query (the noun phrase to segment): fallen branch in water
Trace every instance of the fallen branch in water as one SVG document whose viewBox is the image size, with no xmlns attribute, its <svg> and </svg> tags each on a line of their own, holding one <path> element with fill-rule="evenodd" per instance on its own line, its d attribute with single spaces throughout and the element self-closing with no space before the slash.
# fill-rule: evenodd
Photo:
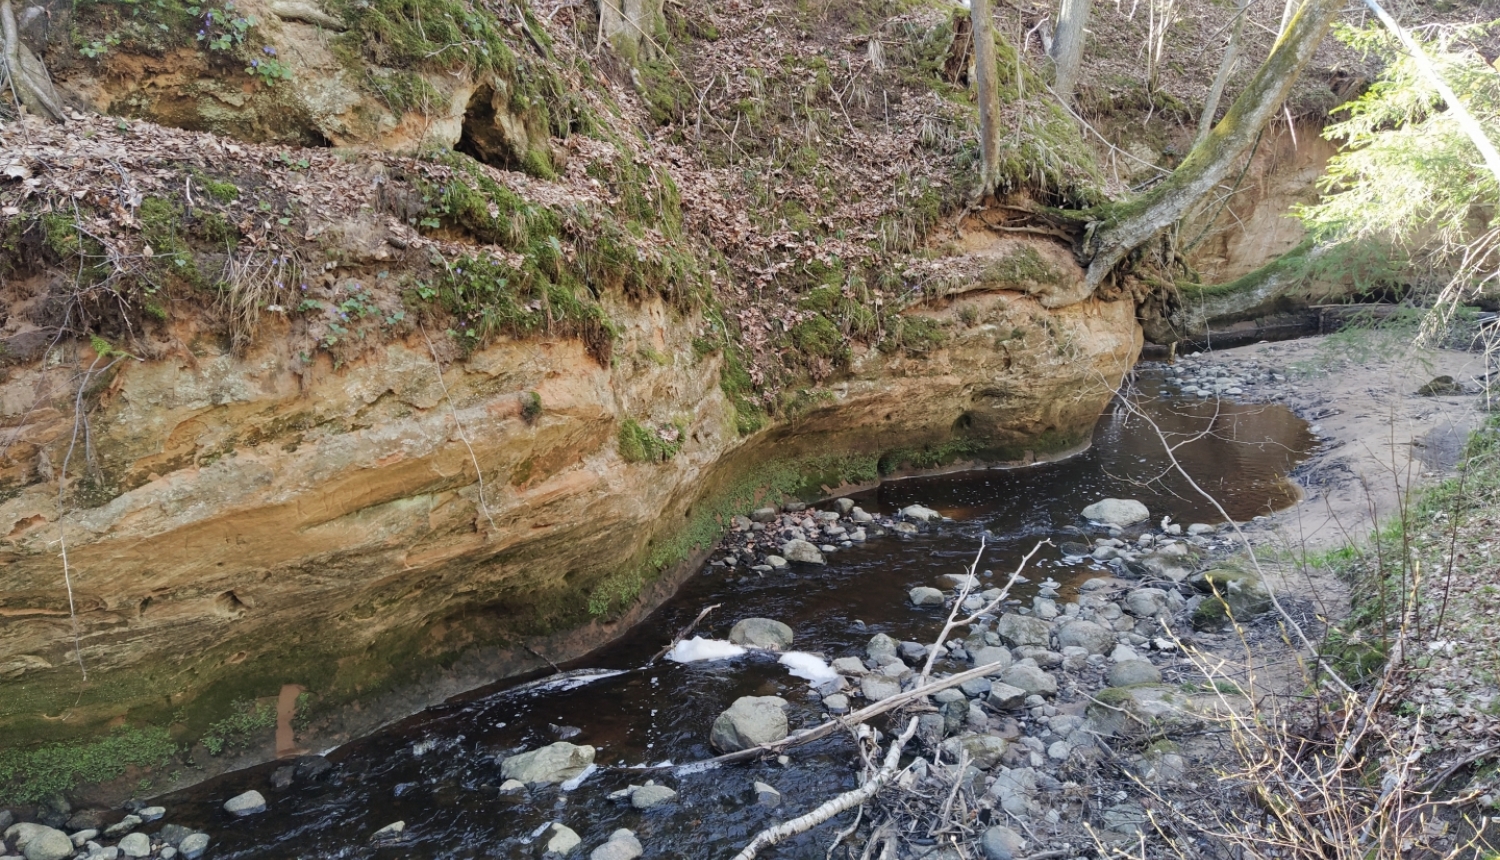
<svg viewBox="0 0 1500 860">
<path fill-rule="evenodd" d="M 670 652 L 691 633 L 698 624 L 711 612 L 721 606 L 721 604 L 713 604 L 704 608 L 692 622 L 685 627 L 673 638 L 669 644 L 655 654 L 645 665 L 648 667 Z"/>
<path fill-rule="evenodd" d="M 746 847 L 735 856 L 732 860 L 753 860 L 761 849 L 771 846 L 789 837 L 803 833 L 843 812 L 869 800 L 897 773 L 900 757 L 906 744 L 916 732 L 918 717 L 912 717 L 903 732 L 891 744 L 881 768 L 861 787 L 837 796 L 798 818 L 787 821 L 758 833 Z"/>
</svg>

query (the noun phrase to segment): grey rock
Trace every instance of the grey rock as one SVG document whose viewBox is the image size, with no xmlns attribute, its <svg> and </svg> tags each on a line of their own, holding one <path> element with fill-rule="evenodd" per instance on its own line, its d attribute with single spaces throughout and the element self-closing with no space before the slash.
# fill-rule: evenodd
<svg viewBox="0 0 1500 860">
<path fill-rule="evenodd" d="M 1168 580 L 1174 582 L 1181 582 L 1191 574 L 1191 561 L 1179 553 L 1171 551 L 1163 551 L 1157 550 L 1125 562 L 1126 569 L 1137 576 L 1153 580 Z"/>
<path fill-rule="evenodd" d="M 173 823 L 168 823 L 163 825 L 157 834 L 157 839 L 169 845 L 178 846 L 187 837 L 195 833 L 192 829 Z"/>
<path fill-rule="evenodd" d="M 1127 687 L 1139 684 L 1157 684 L 1161 682 L 1161 674 L 1157 667 L 1147 660 L 1127 660 L 1115 664 L 1111 669 L 1108 675 L 1108 681 L 1111 687 Z"/>
<path fill-rule="evenodd" d="M 738 699 L 714 721 L 709 742 L 722 752 L 732 752 L 782 740 L 788 736 L 788 724 L 786 714 L 787 700 L 774 696 L 749 696 Z"/>
<path fill-rule="evenodd" d="M 1168 599 L 1167 594 L 1164 590 L 1153 588 L 1142 588 L 1134 590 L 1125 596 L 1123 601 L 1124 609 L 1132 615 L 1143 618 L 1154 618 L 1168 610 Z"/>
<path fill-rule="evenodd" d="M 756 795 L 757 803 L 762 806 L 770 807 L 774 807 L 779 805 L 781 801 L 781 793 L 773 787 L 763 782 L 755 781 L 753 784 L 753 789 Z"/>
<path fill-rule="evenodd" d="M 874 517 L 859 507 L 856 507 L 851 510 L 849 516 L 852 521 L 858 523 L 869 523 L 873 521 Z"/>
<path fill-rule="evenodd" d="M 594 849 L 590 855 L 590 860 L 634 860 L 643 854 L 643 848 L 633 832 L 627 829 L 621 829 L 614 832 L 606 843 Z"/>
<path fill-rule="evenodd" d="M 918 534 L 920 531 L 918 527 L 912 523 L 902 522 L 897 522 L 892 524 L 890 528 L 894 532 L 902 535 L 911 536 Z"/>
<path fill-rule="evenodd" d="M 1030 659 L 1043 669 L 1053 669 L 1062 665 L 1063 659 L 1061 654 L 1043 647 L 1033 646 L 1026 646 L 1015 649 L 1016 656 L 1021 660 Z"/>
<path fill-rule="evenodd" d="M 1270 610 L 1272 605 L 1269 593 L 1256 574 L 1230 569 L 1213 569 L 1192 577 L 1191 584 L 1207 595 L 1193 612 L 1192 623 L 1195 629 L 1204 630 L 1221 628 L 1230 625 L 1231 619 L 1241 622 Z"/>
<path fill-rule="evenodd" d="M 90 827 L 89 829 L 81 830 L 72 834 L 70 838 L 75 846 L 80 847 L 91 840 L 95 839 L 99 834 L 99 830 Z"/>
<path fill-rule="evenodd" d="M 8 809 L 0 809 L 0 832 L 2 832 L 11 826 L 14 822 L 14 814 Z"/>
<path fill-rule="evenodd" d="M 1083 517 L 1091 521 L 1121 527 L 1141 522 L 1150 519 L 1150 513 L 1145 505 L 1135 500 L 1105 499 L 1084 508 L 1082 512 Z"/>
<path fill-rule="evenodd" d="M 1116 645 L 1109 655 L 1109 659 L 1114 662 L 1122 662 L 1142 659 L 1134 648 L 1124 642 Z"/>
<path fill-rule="evenodd" d="M 764 507 L 752 511 L 749 517 L 752 521 L 760 523 L 769 523 L 773 521 L 777 518 L 778 512 L 776 508 L 772 507 Z"/>
<path fill-rule="evenodd" d="M 924 713 L 919 716 L 916 731 L 916 737 L 925 747 L 934 748 L 942 741 L 947 729 L 947 721 L 944 715 L 940 713 Z"/>
<path fill-rule="evenodd" d="M 404 820 L 398 820 L 382 827 L 373 833 L 371 837 L 371 841 L 391 841 L 399 839 L 404 831 L 406 826 Z"/>
<path fill-rule="evenodd" d="M 559 784 L 578 777 L 594 762 L 596 750 L 593 746 L 576 744 L 560 741 L 538 749 L 506 757 L 501 764 L 501 774 L 503 779 L 514 779 L 525 784 L 543 783 L 550 784 Z"/>
<path fill-rule="evenodd" d="M 325 12 L 315 3 L 310 0 L 273 0 L 269 7 L 271 12 L 279 18 L 311 25 L 335 32 L 342 32 L 348 29 L 344 21 Z"/>
<path fill-rule="evenodd" d="M 119 841 L 118 846 L 124 856 L 134 858 L 140 858 L 149 856 L 151 852 L 150 838 L 144 833 L 135 832 L 128 835 Z"/>
<path fill-rule="evenodd" d="M 564 856 L 568 855 L 580 845 L 582 840 L 576 832 L 561 823 L 553 822 L 541 835 L 537 841 L 543 852 Z"/>
<path fill-rule="evenodd" d="M 1001 672 L 1000 679 L 1004 684 L 1021 689 L 1029 695 L 1055 695 L 1058 689 L 1056 680 L 1049 674 L 1037 667 L 1024 664 L 1016 664 Z"/>
<path fill-rule="evenodd" d="M 1038 596 L 1033 599 L 1033 613 L 1035 617 L 1045 621 L 1051 621 L 1057 618 L 1060 613 L 1056 601 L 1050 598 Z"/>
<path fill-rule="evenodd" d="M 973 678 L 963 682 L 959 686 L 959 690 L 968 698 L 978 698 L 986 695 L 991 691 L 992 686 L 990 681 L 984 678 Z"/>
<path fill-rule="evenodd" d="M 898 680 L 880 675 L 871 674 L 861 679 L 860 689 L 864 697 L 872 703 L 886 699 L 901 693 L 901 686 Z"/>
<path fill-rule="evenodd" d="M 75 847 L 68 835 L 62 831 L 45 825 L 32 823 L 13 824 L 5 830 L 5 838 L 14 840 L 15 847 L 20 849 L 25 860 L 62 860 L 73 856 Z"/>
<path fill-rule="evenodd" d="M 847 515 L 855 508 L 855 502 L 851 499 L 846 497 L 842 497 L 834 500 L 833 504 L 836 511 L 841 515 Z"/>
<path fill-rule="evenodd" d="M 1202 523 L 1192 523 L 1187 528 L 1187 534 L 1190 536 L 1198 536 L 1214 534 L 1217 530 L 1215 526 Z"/>
<path fill-rule="evenodd" d="M 832 660 L 831 667 L 842 675 L 853 676 L 862 676 L 869 671 L 858 657 L 844 657 Z"/>
<path fill-rule="evenodd" d="M 735 644 L 755 647 L 770 650 L 784 650 L 790 647 L 794 639 L 794 633 L 789 626 L 781 622 L 765 618 L 747 618 L 739 621 L 730 630 L 729 641 Z"/>
<path fill-rule="evenodd" d="M 902 679 L 910 674 L 910 669 L 901 661 L 898 659 L 885 664 L 876 673 L 888 678 Z"/>
<path fill-rule="evenodd" d="M 995 826 L 987 829 L 981 836 L 980 846 L 986 860 L 1013 860 L 1025 848 L 1025 839 L 1013 829 L 1003 826 Z"/>
<path fill-rule="evenodd" d="M 256 790 L 249 790 L 226 801 L 222 806 L 225 810 L 238 817 L 243 817 L 266 811 L 266 802 L 263 796 Z"/>
<path fill-rule="evenodd" d="M 175 860 L 179 850 L 171 846 L 166 846 L 160 849 L 159 856 L 160 860 Z"/>
<path fill-rule="evenodd" d="M 909 519 L 925 522 L 930 522 L 939 521 L 943 518 L 941 514 L 935 510 L 921 505 L 910 505 L 900 510 L 900 515 Z"/>
<path fill-rule="evenodd" d="M 1031 813 L 1038 789 L 1038 775 L 1034 768 L 1028 767 L 999 770 L 989 792 L 1006 812 L 1019 817 L 1023 817 Z"/>
<path fill-rule="evenodd" d="M 996 626 L 996 631 L 1003 642 L 1013 647 L 1026 646 L 1047 646 L 1050 639 L 1051 625 L 1038 618 L 1009 613 L 1000 616 Z"/>
<path fill-rule="evenodd" d="M 1086 667 L 1088 663 L 1089 653 L 1087 649 L 1076 646 L 1066 646 L 1061 649 L 1064 669 L 1070 671 L 1079 671 Z"/>
<path fill-rule="evenodd" d="M 768 566 L 774 569 L 781 569 L 787 567 L 789 563 L 787 559 L 781 556 L 771 554 L 766 555 L 766 562 Z"/>
<path fill-rule="evenodd" d="M 516 779 L 505 779 L 497 789 L 499 795 L 506 796 L 521 795 L 526 793 L 527 789 L 525 783 Z"/>
<path fill-rule="evenodd" d="M 1118 833 L 1133 835 L 1139 833 L 1144 829 L 1148 822 L 1148 818 L 1144 810 L 1139 804 L 1131 803 L 1124 803 L 1106 809 L 1101 815 L 1101 822 L 1106 829 Z"/>
<path fill-rule="evenodd" d="M 1106 654 L 1115 645 L 1116 637 L 1114 632 L 1092 622 L 1086 621 L 1070 621 L 1058 627 L 1057 636 L 1060 647 L 1072 646 L 1085 648 L 1092 654 Z"/>
<path fill-rule="evenodd" d="M 150 806 L 139 810 L 135 813 L 144 822 L 150 822 L 158 820 L 164 817 L 166 813 L 166 809 L 161 806 Z"/>
<path fill-rule="evenodd" d="M 108 838 L 118 838 L 133 831 L 143 823 L 142 818 L 134 814 L 128 814 L 119 821 L 104 829 L 104 836 Z"/>
<path fill-rule="evenodd" d="M 806 540 L 798 539 L 793 539 L 782 545 L 780 554 L 788 560 L 794 562 L 822 565 L 826 563 L 825 557 L 818 547 Z"/>
<path fill-rule="evenodd" d="M 916 606 L 942 606 L 946 600 L 943 592 L 935 588 L 924 586 L 920 586 L 912 589 L 909 594 L 910 601 Z"/>
<path fill-rule="evenodd" d="M 942 705 L 955 702 L 966 701 L 967 697 L 961 690 L 950 687 L 933 694 L 933 699 L 937 704 Z"/>
<path fill-rule="evenodd" d="M 997 673 L 1013 663 L 1012 655 L 1008 649 L 1000 646 L 987 645 L 973 650 L 970 655 L 972 664 L 977 667 L 997 663 L 1002 664 Z"/>
<path fill-rule="evenodd" d="M 646 785 L 638 788 L 631 793 L 630 800 L 631 804 L 635 809 L 644 810 L 673 800 L 678 796 L 675 791 L 666 786 L 660 785 Z"/>
<path fill-rule="evenodd" d="M 849 712 L 850 708 L 849 700 L 847 696 L 841 693 L 836 693 L 822 698 L 822 703 L 824 707 L 830 714 L 839 715 Z"/>
<path fill-rule="evenodd" d="M 960 753 L 966 753 L 974 766 L 984 770 L 992 769 L 1004 754 L 1007 747 L 1006 740 L 992 735 L 971 733 L 942 742 L 942 747 L 945 759 L 951 761 L 958 760 Z"/>
<path fill-rule="evenodd" d="M 903 660 L 910 661 L 916 661 L 924 659 L 927 655 L 928 649 L 926 645 L 916 642 L 904 641 L 898 644 L 898 654 Z"/>
<path fill-rule="evenodd" d="M 993 683 L 989 691 L 988 696 L 989 704 L 997 709 L 1006 710 L 1020 709 L 1029 693 L 1024 689 L 1004 683 Z"/>
<path fill-rule="evenodd" d="M 978 591 L 982 581 L 970 574 L 963 573 L 961 574 L 944 574 L 937 578 L 938 584 L 943 588 L 962 589 L 966 586 L 972 591 Z"/>
<path fill-rule="evenodd" d="M 1142 737 L 1163 732 L 1186 730 L 1195 727 L 1202 719 L 1192 711 L 1190 701 L 1173 687 L 1141 685 L 1129 687 L 1109 687 L 1097 693 L 1086 711 L 1093 732 L 1104 737 Z"/>
<path fill-rule="evenodd" d="M 192 833 L 182 839 L 178 847 L 184 860 L 196 860 L 203 855 L 210 843 L 210 838 L 204 833 Z"/>
</svg>

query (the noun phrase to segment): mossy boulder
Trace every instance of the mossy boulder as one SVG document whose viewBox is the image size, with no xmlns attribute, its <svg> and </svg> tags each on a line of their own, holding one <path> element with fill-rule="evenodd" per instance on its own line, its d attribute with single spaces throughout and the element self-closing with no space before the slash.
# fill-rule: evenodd
<svg viewBox="0 0 1500 860">
<path fill-rule="evenodd" d="M 1194 711 L 1189 699 L 1174 688 L 1157 684 L 1142 684 L 1125 687 L 1111 687 L 1100 690 L 1085 712 L 1096 732 L 1105 737 L 1140 738 L 1190 728 L 1202 720 Z"/>
<path fill-rule="evenodd" d="M 1273 605 L 1270 594 L 1259 576 L 1250 572 L 1229 568 L 1218 568 L 1202 572 L 1192 577 L 1189 582 L 1206 596 L 1193 613 L 1192 622 L 1195 629 L 1202 630 L 1220 629 L 1234 622 L 1241 622 L 1269 611 Z"/>
</svg>

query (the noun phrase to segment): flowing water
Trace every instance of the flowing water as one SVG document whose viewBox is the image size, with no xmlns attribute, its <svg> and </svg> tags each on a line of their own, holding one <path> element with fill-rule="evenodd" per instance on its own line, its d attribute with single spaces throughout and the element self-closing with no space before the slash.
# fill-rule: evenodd
<svg viewBox="0 0 1500 860">
<path fill-rule="evenodd" d="M 1220 514 L 1186 481 L 1173 473 L 1157 431 L 1118 402 L 1100 421 L 1091 451 L 1062 462 L 1012 470 L 985 470 L 890 482 L 854 498 L 869 513 L 890 513 L 915 502 L 934 508 L 953 520 L 912 537 L 882 536 L 830 556 L 828 566 L 747 576 L 710 565 L 626 637 L 566 667 L 591 674 L 498 685 L 436 707 L 328 753 L 334 767 L 324 776 L 275 790 L 269 779 L 278 762 L 227 774 L 163 799 L 173 821 L 211 833 L 215 858 L 288 857 L 535 857 L 529 837 L 548 822 L 559 820 L 583 836 L 582 856 L 620 826 L 635 830 L 651 858 L 729 857 L 755 832 L 854 785 L 853 741 L 839 735 L 797 750 L 787 766 L 770 761 L 712 769 L 641 769 L 645 766 L 696 762 L 715 755 L 706 742 L 713 719 L 740 695 L 779 695 L 790 701 L 792 729 L 824 720 L 817 694 L 768 655 L 753 653 L 731 660 L 684 664 L 662 661 L 640 668 L 705 606 L 721 603 L 697 631 L 721 639 L 738 618 L 766 617 L 784 621 L 797 633 L 794 648 L 833 658 L 858 654 L 877 631 L 901 640 L 931 641 L 941 625 L 942 609 L 910 607 L 907 591 L 968 566 L 984 538 L 985 587 L 999 584 L 1039 539 L 1076 540 L 1081 507 L 1104 497 L 1136 498 L 1179 523 L 1222 521 Z M 1142 367 L 1133 401 L 1177 446 L 1174 456 L 1235 520 L 1244 520 L 1296 502 L 1297 492 L 1286 476 L 1316 444 L 1304 423 L 1284 408 L 1162 397 L 1168 387 L 1158 372 Z M 501 795 L 498 757 L 555 742 L 564 726 L 580 730 L 570 741 L 597 747 L 599 769 L 570 791 L 552 787 L 513 797 Z M 1109 573 L 1104 565 L 1063 557 L 1055 546 L 1044 546 L 1026 572 L 1030 580 L 1057 579 L 1067 600 L 1084 580 Z M 641 812 L 607 799 L 609 792 L 652 778 L 677 790 L 677 801 Z M 219 807 L 225 799 L 252 787 L 268 797 L 269 812 L 236 821 Z M 821 856 L 829 824 L 779 850 L 782 856 Z M 369 843 L 373 832 L 399 819 L 406 824 L 405 839 L 389 847 Z M 785 796 L 779 809 L 756 805 L 753 781 L 775 785 Z"/>
</svg>

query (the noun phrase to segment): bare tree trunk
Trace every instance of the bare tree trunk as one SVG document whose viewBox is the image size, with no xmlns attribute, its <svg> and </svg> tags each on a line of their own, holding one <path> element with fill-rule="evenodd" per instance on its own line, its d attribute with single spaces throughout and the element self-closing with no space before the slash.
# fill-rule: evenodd
<svg viewBox="0 0 1500 860">
<path fill-rule="evenodd" d="M 1070 104 L 1074 101 L 1086 38 L 1086 28 L 1091 11 L 1092 0 L 1061 0 L 1056 28 L 1050 52 L 1055 68 L 1054 91 L 1059 98 Z"/>
<path fill-rule="evenodd" d="M 980 143 L 982 166 L 981 180 L 975 196 L 979 200 L 996 189 L 999 181 L 999 170 L 1001 131 L 999 125 L 1000 106 L 998 88 L 998 71 L 990 0 L 971 0 L 971 10 L 975 65 L 975 83 L 979 109 Z"/>
<path fill-rule="evenodd" d="M 1242 32 L 1245 19 L 1248 15 L 1249 0 L 1237 0 L 1237 8 L 1228 43 L 1220 66 L 1213 82 L 1203 109 L 1194 143 L 1195 146 L 1206 138 L 1212 126 L 1222 94 L 1229 78 L 1238 62 Z"/>
<path fill-rule="evenodd" d="M 3 60 L 3 69 L 12 93 L 27 110 L 62 123 L 66 118 L 61 101 L 53 87 L 44 65 L 21 41 L 11 0 L 0 0 L 0 56 Z"/>
<path fill-rule="evenodd" d="M 632 62 L 639 58 L 649 58 L 655 55 L 660 46 L 656 42 L 656 37 L 663 29 L 663 0 L 599 0 L 600 14 L 600 38 L 608 43 L 619 55 Z"/>
<path fill-rule="evenodd" d="M 1181 218 L 1186 211 L 1223 180 L 1226 174 L 1251 146 L 1259 133 L 1275 114 L 1344 5 L 1344 0 L 1306 0 L 1269 56 L 1220 122 L 1192 150 L 1171 176 L 1138 200 L 1115 209 L 1105 220 L 1092 226 L 1093 234 L 1086 242 L 1084 252 L 1090 259 L 1085 280 L 1090 288 L 1097 288 L 1125 257 Z"/>
</svg>

